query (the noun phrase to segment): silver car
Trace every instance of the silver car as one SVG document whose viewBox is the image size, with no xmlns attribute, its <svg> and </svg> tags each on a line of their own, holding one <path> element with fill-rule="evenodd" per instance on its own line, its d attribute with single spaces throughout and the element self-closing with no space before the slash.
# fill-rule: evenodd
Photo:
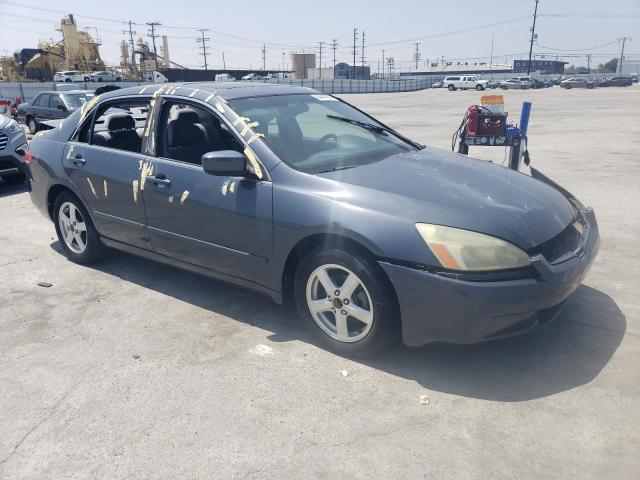
<svg viewBox="0 0 640 480">
<path fill-rule="evenodd" d="M 97 71 L 99 72 L 94 72 L 90 74 L 90 78 L 91 82 L 119 82 L 123 79 L 120 76 L 108 71 Z"/>
<path fill-rule="evenodd" d="M 577 88 L 583 88 L 592 89 L 595 87 L 595 83 L 591 80 L 578 78 L 571 78 L 561 82 L 560 85 L 561 87 L 566 89 Z"/>
<path fill-rule="evenodd" d="M 15 184 L 24 182 L 26 177 L 26 169 L 25 156 L 27 153 L 27 139 L 25 133 L 19 124 L 13 119 L 0 114 L 0 177 L 5 182 L 11 184 Z"/>
</svg>

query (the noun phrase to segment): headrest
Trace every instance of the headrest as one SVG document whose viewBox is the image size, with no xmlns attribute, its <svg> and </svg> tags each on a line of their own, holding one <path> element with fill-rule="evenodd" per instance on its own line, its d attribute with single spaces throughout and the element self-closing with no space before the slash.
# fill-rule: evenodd
<svg viewBox="0 0 640 480">
<path fill-rule="evenodd" d="M 172 112 L 171 117 L 171 121 L 175 121 L 194 124 L 199 122 L 199 118 L 197 112 L 190 108 L 183 108 Z"/>
<path fill-rule="evenodd" d="M 104 123 L 105 127 L 109 130 L 112 131 L 116 130 L 133 129 L 135 128 L 135 121 L 133 117 L 129 114 L 125 113 L 114 113 L 107 116 Z"/>
</svg>

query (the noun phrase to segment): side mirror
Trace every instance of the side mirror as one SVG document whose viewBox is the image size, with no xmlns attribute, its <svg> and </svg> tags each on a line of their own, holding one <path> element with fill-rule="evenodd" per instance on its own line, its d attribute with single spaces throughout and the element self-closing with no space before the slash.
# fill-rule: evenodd
<svg viewBox="0 0 640 480">
<path fill-rule="evenodd" d="M 57 107 L 57 109 L 62 111 L 65 112 L 67 111 L 67 109 L 64 105 L 58 104 Z"/>
<path fill-rule="evenodd" d="M 248 172 L 246 166 L 246 158 L 243 153 L 232 150 L 224 150 L 222 151 L 214 151 L 206 153 L 201 157 L 202 168 L 208 174 L 220 176 L 245 176 Z"/>
</svg>

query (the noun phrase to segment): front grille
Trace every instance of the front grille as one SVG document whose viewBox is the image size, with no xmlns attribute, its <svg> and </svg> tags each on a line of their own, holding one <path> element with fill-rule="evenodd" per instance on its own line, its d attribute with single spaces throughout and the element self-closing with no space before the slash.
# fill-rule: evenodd
<svg viewBox="0 0 640 480">
<path fill-rule="evenodd" d="M 4 150 L 6 147 L 8 143 L 8 137 L 4 133 L 0 133 L 0 150 Z"/>
<path fill-rule="evenodd" d="M 557 263 L 564 260 L 569 256 L 578 252 L 581 246 L 582 238 L 586 233 L 587 226 L 581 214 L 579 212 L 574 219 L 566 228 L 553 238 L 539 245 L 527 253 L 531 255 L 542 254 L 549 263 Z"/>
</svg>

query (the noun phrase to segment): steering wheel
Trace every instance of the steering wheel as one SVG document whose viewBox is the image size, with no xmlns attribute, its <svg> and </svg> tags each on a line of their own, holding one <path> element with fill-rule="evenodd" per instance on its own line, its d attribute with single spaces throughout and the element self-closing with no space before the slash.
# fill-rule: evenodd
<svg viewBox="0 0 640 480">
<path fill-rule="evenodd" d="M 337 141 L 338 139 L 336 135 L 332 133 L 331 133 L 324 135 L 319 141 L 320 144 L 326 143 L 328 140 L 333 138 L 337 143 Z"/>
</svg>

